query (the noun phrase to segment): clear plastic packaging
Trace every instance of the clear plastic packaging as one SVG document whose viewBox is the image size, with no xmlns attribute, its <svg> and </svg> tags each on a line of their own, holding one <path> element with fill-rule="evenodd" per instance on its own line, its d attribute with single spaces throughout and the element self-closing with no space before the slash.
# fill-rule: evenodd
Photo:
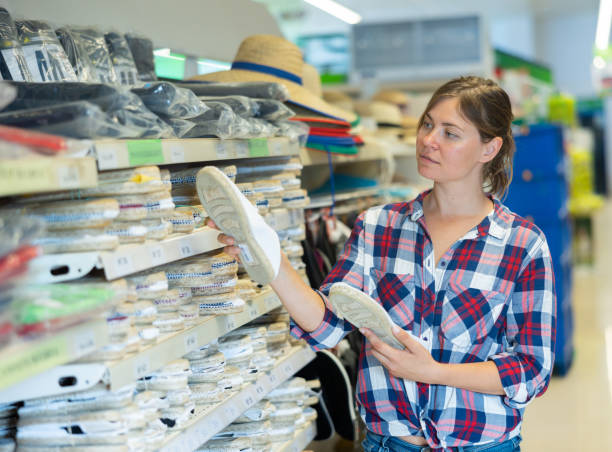
<svg viewBox="0 0 612 452">
<path fill-rule="evenodd" d="M 172 194 L 193 194 L 197 193 L 195 185 L 197 174 L 202 168 L 200 167 L 191 167 L 193 168 L 188 168 L 171 172 L 170 181 L 172 185 Z M 218 168 L 233 182 L 235 182 L 237 172 L 237 168 L 233 165 Z"/>
<path fill-rule="evenodd" d="M 217 276 L 210 278 L 205 282 L 201 282 L 196 286 L 191 286 L 192 294 L 192 298 L 201 297 L 207 297 L 228 293 L 235 292 L 236 282 L 237 281 L 236 277 L 230 277 L 226 275 L 224 276 Z M 202 302 L 199 298 L 193 301 Z"/>
<path fill-rule="evenodd" d="M 190 119 L 204 114 L 208 108 L 192 91 L 182 88 L 168 82 L 158 82 L 154 83 L 148 83 L 143 87 L 132 89 L 132 92 L 136 94 L 151 111 L 171 118 Z"/>
<path fill-rule="evenodd" d="M 101 230 L 95 229 L 84 229 L 82 230 L 49 232 L 33 240 L 32 245 L 40 246 L 44 254 L 66 253 L 96 251 L 114 250 L 120 244 L 118 236 L 108 234 Z"/>
<path fill-rule="evenodd" d="M 237 262 L 235 258 L 225 253 L 210 253 L 192 257 L 173 263 L 166 265 L 163 268 L 171 287 L 197 287 L 202 284 L 207 284 L 215 281 L 215 278 L 233 278 L 237 270 Z"/>
<path fill-rule="evenodd" d="M 202 115 L 189 119 L 196 125 L 182 137 L 186 138 L 213 137 L 217 137 L 222 139 L 235 138 L 236 136 L 235 125 L 240 118 L 235 114 L 229 106 L 220 102 L 209 102 L 205 105 L 210 108 Z"/>
<path fill-rule="evenodd" d="M 170 118 L 160 115 L 160 118 L 167 124 L 171 127 L 173 131 L 177 138 L 183 138 L 197 125 L 193 122 L 188 120 L 177 118 Z"/>
<path fill-rule="evenodd" d="M 284 136 L 289 137 L 290 141 L 299 143 L 300 147 L 304 147 L 308 138 L 309 133 L 310 129 L 307 124 L 299 121 L 283 120 L 279 120 L 273 122 L 277 129 L 277 136 Z"/>
<path fill-rule="evenodd" d="M 159 312 L 177 312 L 180 306 L 190 303 L 191 299 L 191 290 L 188 288 L 174 288 L 166 291 L 153 299 L 153 303 L 156 305 Z"/>
<path fill-rule="evenodd" d="M 124 36 L 116 32 L 108 32 L 104 34 L 111 61 L 117 76 L 118 83 L 122 85 L 132 86 L 139 85 L 138 72 L 131 52 L 128 44 Z"/>
<path fill-rule="evenodd" d="M 4 8 L 0 8 L 0 78 L 4 80 L 27 81 L 33 80 L 27 65 L 14 22 L 7 10 Z"/>
<path fill-rule="evenodd" d="M 32 109 L 42 107 L 55 107 L 61 104 L 85 100 L 96 105 L 108 115 L 115 123 L 135 130 L 133 137 L 153 138 L 174 137 L 171 127 L 163 121 L 143 104 L 139 97 L 125 87 L 107 85 L 96 83 L 23 83 L 11 82 L 17 88 L 17 95 L 15 101 L 8 106 L 8 110 Z"/>
<path fill-rule="evenodd" d="M 0 157 L 8 159 L 33 156 L 61 154 L 71 156 L 78 157 L 87 156 L 93 144 L 87 140 L 75 140 L 66 138 L 56 135 L 47 134 L 14 127 L 0 126 Z M 15 87 L 0 82 L 0 99 L 3 95 L 4 88 L 7 87 L 16 93 Z"/>
<path fill-rule="evenodd" d="M 224 83 L 193 81 L 183 81 L 178 85 L 189 89 L 199 96 L 219 96 L 238 95 L 252 98 L 275 99 L 283 102 L 289 100 L 289 93 L 286 87 L 282 84 L 271 82 L 244 82 Z"/>
<path fill-rule="evenodd" d="M 190 215 L 193 219 L 194 228 L 199 228 L 205 226 L 208 216 L 204 208 L 200 204 L 195 206 L 181 206 L 175 208 L 175 214 L 179 213 L 181 214 Z"/>
<path fill-rule="evenodd" d="M 212 301 L 214 300 L 203 301 L 196 299 L 193 301 L 198 301 L 200 316 L 211 315 L 230 314 L 242 312 L 245 308 L 246 304 L 243 299 L 237 297 L 222 301 Z"/>
<path fill-rule="evenodd" d="M 118 84 L 118 79 L 105 40 L 104 35 L 99 31 L 93 28 L 67 27 L 63 27 L 56 32 L 62 44 L 67 43 L 64 47 L 67 52 L 75 52 L 70 58 L 78 75 L 78 80 L 94 83 L 101 83 Z"/>
<path fill-rule="evenodd" d="M 157 80 L 155 69 L 153 50 L 153 44 L 151 40 L 145 37 L 129 33 L 125 35 L 125 37 L 132 54 L 138 73 L 140 81 L 153 81 Z"/>
<path fill-rule="evenodd" d="M 122 124 L 115 121 L 97 106 L 87 101 L 78 101 L 43 107 L 11 111 L 0 113 L 0 124 L 28 129 L 32 129 L 42 132 L 80 139 L 113 138 L 138 138 L 144 132 L 133 124 Z"/>
<path fill-rule="evenodd" d="M 296 114 L 282 102 L 275 99 L 252 99 L 258 106 L 258 112 L 257 117 L 270 121 L 279 121 L 289 119 Z"/>
<path fill-rule="evenodd" d="M 53 231 L 71 229 L 92 228 L 108 226 L 119 214 L 119 205 L 115 199 L 101 199 L 82 201 L 62 201 L 49 203 L 29 205 L 20 209 L 14 209 L 13 212 L 17 213 L 21 213 L 34 216 L 43 220 L 48 230 Z"/>
<path fill-rule="evenodd" d="M 40 82 L 75 82 L 78 80 L 74 70 L 65 52 L 57 38 L 54 31 L 47 22 L 37 20 L 22 20 L 14 22 L 15 24 L 29 71 L 32 76 L 33 81 Z"/>
<path fill-rule="evenodd" d="M 205 104 L 208 102 L 219 102 L 228 105 L 233 111 L 237 115 L 244 118 L 248 118 L 257 117 L 259 114 L 259 104 L 254 100 L 244 96 L 202 96 L 198 98 Z"/>
<path fill-rule="evenodd" d="M 115 312 L 119 315 L 125 316 L 130 319 L 136 324 L 150 324 L 157 318 L 158 312 L 157 306 L 152 301 L 146 300 L 141 300 L 134 303 L 123 303 L 116 307 Z"/>
<path fill-rule="evenodd" d="M 32 242 L 45 233 L 45 225 L 42 219 L 25 216 L 11 214 L 8 212 L 4 213 L 0 212 L 0 257 L 5 255 L 18 248 Z"/>
<path fill-rule="evenodd" d="M 159 314 L 157 318 L 153 323 L 153 326 L 159 329 L 161 333 L 166 333 L 183 330 L 184 326 L 184 320 L 178 312 L 165 312 Z"/>
<path fill-rule="evenodd" d="M 133 223 L 117 221 L 112 223 L 104 229 L 104 233 L 110 235 L 118 237 L 120 244 L 137 243 L 142 243 L 146 240 L 147 230 L 146 226 L 137 223 Z"/>
</svg>

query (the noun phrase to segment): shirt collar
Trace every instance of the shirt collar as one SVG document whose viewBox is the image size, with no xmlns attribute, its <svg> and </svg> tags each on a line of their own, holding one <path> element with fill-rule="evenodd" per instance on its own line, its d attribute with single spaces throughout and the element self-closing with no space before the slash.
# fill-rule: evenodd
<svg viewBox="0 0 612 452">
<path fill-rule="evenodd" d="M 512 225 L 512 216 L 506 207 L 502 205 L 498 199 L 489 194 L 487 195 L 494 205 L 493 212 L 484 219 L 477 227 L 477 237 L 480 238 L 489 235 L 500 240 L 505 237 Z M 421 193 L 414 199 L 406 204 L 405 211 L 406 217 L 416 223 L 423 215 L 423 198 L 432 190 L 430 189 Z"/>
</svg>

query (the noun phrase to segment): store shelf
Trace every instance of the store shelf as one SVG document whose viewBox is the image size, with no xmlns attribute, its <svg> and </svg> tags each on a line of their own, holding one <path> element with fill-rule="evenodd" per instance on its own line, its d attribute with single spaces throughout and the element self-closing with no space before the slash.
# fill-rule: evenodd
<svg viewBox="0 0 612 452">
<path fill-rule="evenodd" d="M 105 318 L 88 322 L 45 337 L 36 340 L 10 345 L 0 351 L 0 389 L 9 388 L 1 393 L 10 392 L 9 387 L 21 381 L 45 371 L 53 367 L 75 360 L 107 344 L 108 336 Z M 0 399 L 4 398 L 0 394 Z"/>
<path fill-rule="evenodd" d="M 31 261 L 29 268 L 29 281 L 37 283 L 48 283 L 66 281 L 82 277 L 95 268 L 102 268 L 108 281 L 114 279 L 181 259 L 217 249 L 224 245 L 217 241 L 219 231 L 208 227 L 204 227 L 192 233 L 174 236 L 158 242 L 149 242 L 138 244 L 123 245 L 112 251 L 104 252 L 97 252 L 54 254 L 44 255 Z"/>
<path fill-rule="evenodd" d="M 115 362 L 107 363 L 107 373 L 106 378 L 113 391 L 117 389 L 155 371 L 174 360 L 245 324 L 267 312 L 280 306 L 280 301 L 274 292 L 270 289 L 266 289 L 247 304 L 244 311 L 236 314 L 222 315 L 204 319 L 197 325 L 185 330 L 167 335 L 159 342 L 146 348 L 138 353 Z"/>
<path fill-rule="evenodd" d="M 299 154 L 299 146 L 297 142 L 292 142 L 286 137 L 275 137 L 273 138 L 260 138 L 244 140 L 224 140 L 213 138 L 174 139 L 118 140 L 98 140 L 94 142 L 99 170 L 106 170 L 146 165 L 173 164 L 195 162 L 208 162 L 235 159 L 262 157 L 289 156 Z"/>
<path fill-rule="evenodd" d="M 315 437 L 317 432 L 316 429 L 316 421 L 311 421 L 304 427 L 296 432 L 292 440 L 282 443 L 275 443 L 270 452 L 302 452 Z"/>
<path fill-rule="evenodd" d="M 271 391 L 292 376 L 315 357 L 315 353 L 309 348 L 305 346 L 297 346 L 292 349 L 290 353 L 279 359 L 273 370 L 263 374 L 253 383 L 246 386 L 240 391 L 232 395 L 212 409 L 206 411 L 192 422 L 187 428 L 168 437 L 164 445 L 160 448 L 160 452 L 189 452 L 196 449 L 233 421 L 243 412 L 263 398 Z"/>
<path fill-rule="evenodd" d="M 366 161 L 379 160 L 387 158 L 388 154 L 383 147 L 377 145 L 372 143 L 369 143 L 359 148 L 359 153 L 352 155 L 345 155 L 332 153 L 332 164 L 350 163 Z M 328 165 L 328 155 L 325 151 L 311 150 L 305 148 L 301 148 L 299 153 L 301 162 L 303 166 L 322 165 Z"/>
<path fill-rule="evenodd" d="M 25 194 L 92 187 L 97 186 L 97 175 L 96 160 L 92 157 L 82 157 L 78 158 L 57 156 L 53 157 L 41 156 L 16 159 L 0 159 L 0 196 Z"/>
<path fill-rule="evenodd" d="M 377 186 L 363 189 L 358 189 L 353 191 L 336 193 L 334 197 L 336 203 L 346 201 L 361 199 L 366 197 L 379 195 L 385 188 Z M 324 207 L 328 207 L 332 205 L 332 199 L 331 195 L 327 195 L 323 196 L 311 196 L 311 203 L 304 209 L 315 209 Z"/>
</svg>

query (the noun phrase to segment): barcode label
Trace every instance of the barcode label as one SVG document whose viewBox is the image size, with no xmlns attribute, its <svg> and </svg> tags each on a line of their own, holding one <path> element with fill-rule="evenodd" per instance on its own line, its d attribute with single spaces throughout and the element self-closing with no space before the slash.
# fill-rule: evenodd
<svg viewBox="0 0 612 452">
<path fill-rule="evenodd" d="M 218 159 L 225 159 L 229 158 L 228 152 L 227 145 L 224 141 L 218 141 L 216 145 L 216 154 Z"/>
<path fill-rule="evenodd" d="M 116 149 L 110 147 L 100 146 L 96 148 L 96 152 L 97 156 L 98 164 L 100 170 L 113 169 L 118 167 L 117 154 Z"/>
</svg>

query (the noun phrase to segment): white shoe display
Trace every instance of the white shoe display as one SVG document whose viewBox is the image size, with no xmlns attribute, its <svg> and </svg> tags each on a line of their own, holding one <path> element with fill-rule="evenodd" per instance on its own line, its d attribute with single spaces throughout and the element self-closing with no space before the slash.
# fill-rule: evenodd
<svg viewBox="0 0 612 452">
<path fill-rule="evenodd" d="M 253 206 L 224 173 L 214 166 L 206 166 L 198 172 L 196 185 L 199 197 L 209 215 L 224 233 L 233 237 L 241 251 L 240 255 L 241 261 L 251 278 L 260 284 L 266 284 L 272 281 L 278 273 L 281 259 L 280 244 L 277 234 L 263 219 L 259 214 L 257 208 Z"/>
</svg>

